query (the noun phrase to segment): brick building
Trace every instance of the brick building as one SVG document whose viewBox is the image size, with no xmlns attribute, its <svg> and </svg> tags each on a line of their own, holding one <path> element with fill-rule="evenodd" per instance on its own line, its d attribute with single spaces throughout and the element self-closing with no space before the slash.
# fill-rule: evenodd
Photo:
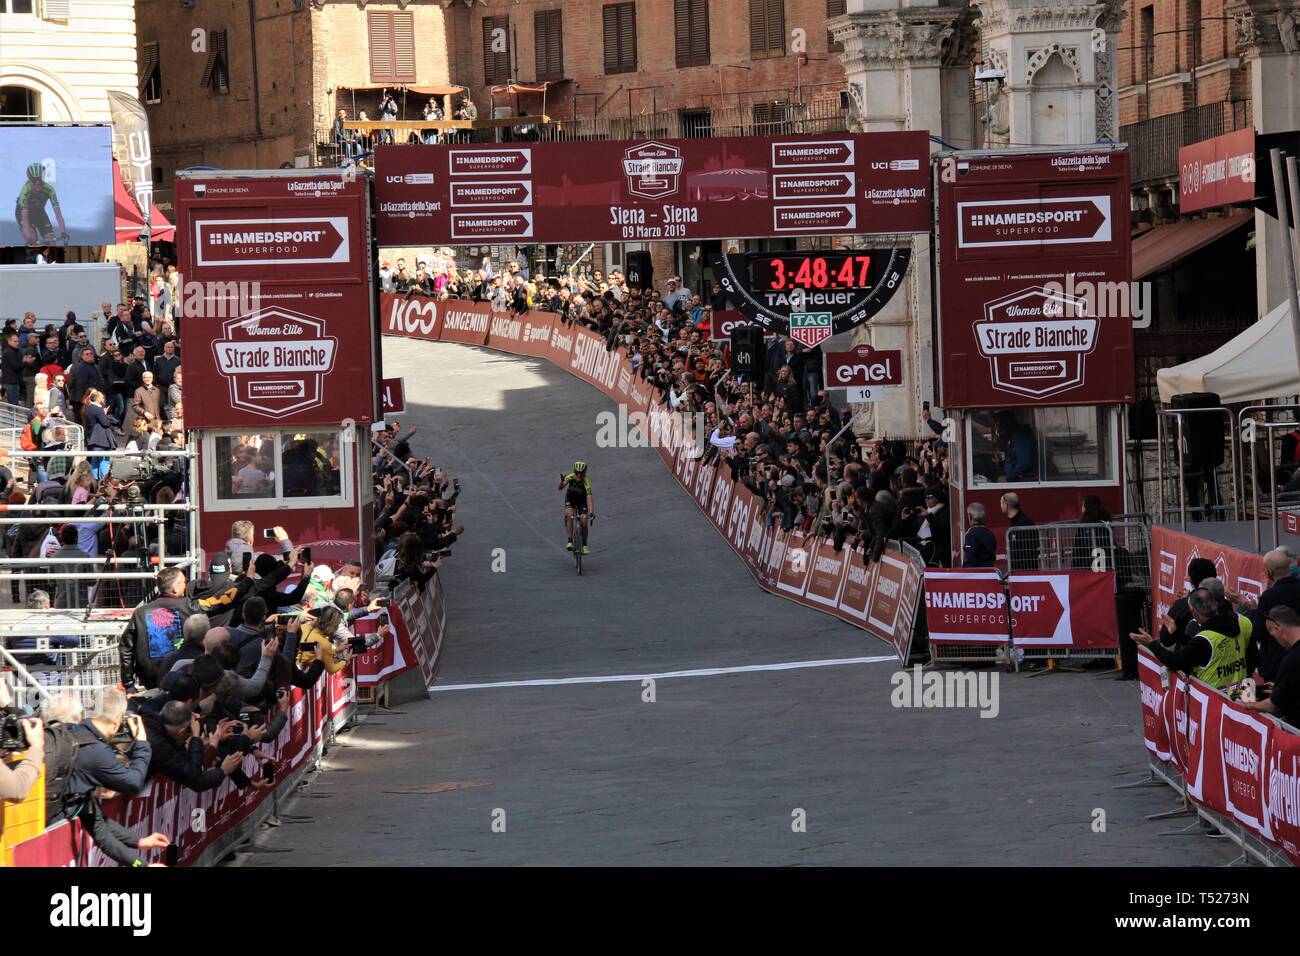
<svg viewBox="0 0 1300 956">
<path fill-rule="evenodd" d="M 1207 353 L 1256 320 L 1254 252 L 1247 246 L 1254 218 L 1240 211 L 1218 210 L 1187 216 L 1178 207 L 1178 148 L 1251 125 L 1251 70 L 1238 45 L 1238 20 L 1232 0 L 1129 0 L 1118 45 L 1120 140 L 1131 146 L 1135 219 L 1140 232 L 1135 239 L 1135 278 L 1152 283 L 1154 311 L 1150 328 L 1139 330 L 1136 339 L 1139 392 L 1153 398 L 1155 370 Z"/>
<path fill-rule="evenodd" d="M 408 2 L 336 2 L 329 0 L 212 0 L 178 5 L 172 0 L 139 0 L 141 96 L 150 114 L 161 209 L 169 210 L 172 175 L 177 169 L 200 164 L 228 168 L 332 165 L 337 159 L 328 131 L 338 108 L 376 120 L 379 89 L 465 87 L 483 117 L 544 113 L 554 120 L 541 135 L 558 138 L 621 138 L 645 135 L 677 137 L 844 130 L 849 116 L 843 68 L 827 31 L 827 17 L 843 14 L 846 0 L 416 0 Z M 686 249 L 654 248 L 657 275 L 700 266 L 710 250 Z M 405 118 L 418 118 L 426 96 L 411 92 L 401 104 Z M 597 263 L 605 267 L 622 263 L 623 247 L 596 249 Z M 545 87 L 545 92 L 506 92 L 512 82 Z"/>
</svg>

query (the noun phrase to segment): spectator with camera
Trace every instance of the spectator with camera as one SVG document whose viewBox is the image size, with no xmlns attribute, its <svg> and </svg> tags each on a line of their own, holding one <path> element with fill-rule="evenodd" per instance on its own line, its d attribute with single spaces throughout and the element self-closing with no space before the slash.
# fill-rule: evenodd
<svg viewBox="0 0 1300 956">
<path fill-rule="evenodd" d="M 233 730 L 233 722 L 226 722 L 207 737 L 202 733 L 202 720 L 190 705 L 178 700 L 168 700 L 155 715 L 144 715 L 145 727 L 152 749 L 148 773 L 150 777 L 163 775 L 189 789 L 201 792 L 216 788 L 241 767 L 243 753 L 231 752 L 215 766 L 204 767 L 204 746 L 217 747 Z"/>
</svg>

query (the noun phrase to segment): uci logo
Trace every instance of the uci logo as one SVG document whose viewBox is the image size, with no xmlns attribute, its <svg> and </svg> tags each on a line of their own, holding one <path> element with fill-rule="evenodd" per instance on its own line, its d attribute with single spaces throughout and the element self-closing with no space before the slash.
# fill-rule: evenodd
<svg viewBox="0 0 1300 956">
<path fill-rule="evenodd" d="M 387 175 L 384 180 L 389 183 L 399 183 L 399 184 L 404 182 L 404 176 L 400 175 Z"/>
<path fill-rule="evenodd" d="M 874 161 L 870 163 L 870 168 L 873 170 L 885 170 L 889 169 L 889 165 L 888 161 Z"/>
</svg>

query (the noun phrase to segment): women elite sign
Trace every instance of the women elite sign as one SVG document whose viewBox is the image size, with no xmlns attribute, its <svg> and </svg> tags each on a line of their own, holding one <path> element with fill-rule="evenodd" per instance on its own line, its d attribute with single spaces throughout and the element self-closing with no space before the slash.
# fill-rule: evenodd
<svg viewBox="0 0 1300 956">
<path fill-rule="evenodd" d="M 1128 221 L 1128 154 L 1123 151 L 1100 151 L 1022 156 L 941 157 L 937 163 L 940 260 L 938 326 L 941 400 L 944 407 L 1010 407 L 1037 404 L 1114 404 L 1134 401 L 1133 322 L 1140 298 L 1133 289 Z"/>
</svg>

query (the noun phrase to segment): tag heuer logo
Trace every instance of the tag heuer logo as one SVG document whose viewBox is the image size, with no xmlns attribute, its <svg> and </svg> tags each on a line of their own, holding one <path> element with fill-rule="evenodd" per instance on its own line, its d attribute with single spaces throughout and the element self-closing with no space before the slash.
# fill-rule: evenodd
<svg viewBox="0 0 1300 956">
<path fill-rule="evenodd" d="M 832 312 L 818 312 L 816 313 L 793 313 L 790 317 L 790 336 L 796 341 L 810 348 L 815 347 L 830 337 L 833 331 L 832 322 Z"/>
</svg>

